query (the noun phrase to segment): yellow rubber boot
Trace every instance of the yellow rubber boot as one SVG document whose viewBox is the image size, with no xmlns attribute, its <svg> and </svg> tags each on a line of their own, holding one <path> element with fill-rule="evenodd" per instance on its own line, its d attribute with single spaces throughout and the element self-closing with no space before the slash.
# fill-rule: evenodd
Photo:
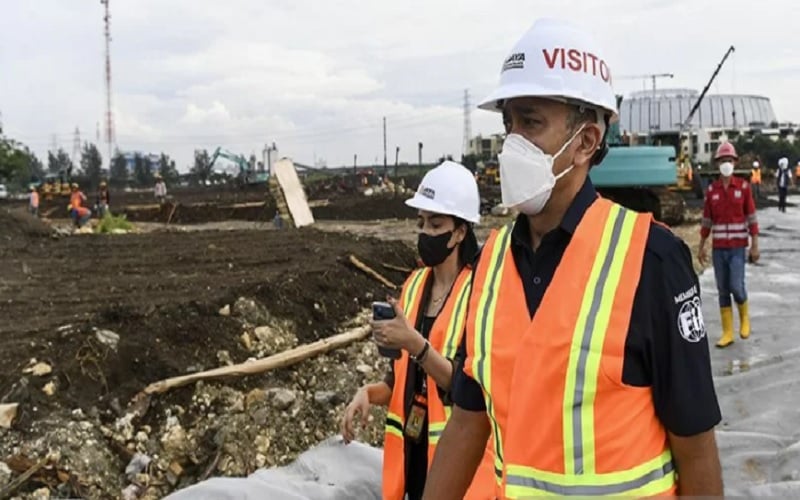
<svg viewBox="0 0 800 500">
<path fill-rule="evenodd" d="M 723 348 L 728 346 L 734 342 L 733 331 L 733 312 L 732 307 L 720 307 L 722 330 L 722 335 L 716 345 L 719 348 Z"/>
<path fill-rule="evenodd" d="M 749 311 L 748 302 L 746 301 L 742 304 L 738 304 L 738 309 L 740 321 L 740 336 L 743 340 L 749 338 L 750 334 L 750 328 Z"/>
</svg>

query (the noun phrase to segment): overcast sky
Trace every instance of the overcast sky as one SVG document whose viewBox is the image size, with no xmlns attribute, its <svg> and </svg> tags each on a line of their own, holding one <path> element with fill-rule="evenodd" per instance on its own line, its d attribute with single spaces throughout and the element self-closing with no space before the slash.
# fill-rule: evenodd
<svg viewBox="0 0 800 500">
<path fill-rule="evenodd" d="M 393 164 L 395 147 L 400 146 L 400 161 L 416 162 L 418 141 L 424 142 L 424 159 L 431 162 L 443 154 L 460 154 L 463 140 L 463 92 L 469 89 L 473 104 L 490 91 L 506 53 L 538 16 L 572 18 L 593 31 L 607 53 L 619 93 L 643 89 L 644 82 L 619 76 L 671 72 L 675 79 L 658 81 L 660 86 L 702 88 L 730 44 L 737 47 L 710 91 L 760 94 L 769 97 L 780 121 L 800 121 L 800 55 L 794 22 L 800 10 L 796 0 L 745 1 L 677 0 L 495 0 L 373 0 L 111 0 L 113 97 L 117 144 L 121 150 L 164 151 L 176 158 L 182 171 L 191 164 L 194 149 L 222 146 L 239 153 L 261 155 L 264 143 L 275 141 L 281 153 L 307 165 L 322 158 L 330 165 L 351 164 L 356 153 L 359 163 L 383 161 L 381 117 L 387 116 L 389 163 Z M 99 121 L 104 142 L 104 75 L 103 11 L 99 0 L 4 0 L 0 17 L 0 110 L 5 131 L 44 156 L 54 140 L 71 154 L 75 127 L 79 127 L 82 140 L 95 141 Z M 495 114 L 476 109 L 472 114 L 473 134 L 500 132 L 501 122 Z"/>
</svg>

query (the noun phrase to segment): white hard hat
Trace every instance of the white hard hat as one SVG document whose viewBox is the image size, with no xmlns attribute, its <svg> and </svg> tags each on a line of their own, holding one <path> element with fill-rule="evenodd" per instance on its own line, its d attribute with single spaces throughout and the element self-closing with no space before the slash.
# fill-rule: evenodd
<svg viewBox="0 0 800 500">
<path fill-rule="evenodd" d="M 519 40 L 505 60 L 501 69 L 499 86 L 478 105 L 481 109 L 499 111 L 504 100 L 524 96 L 563 99 L 570 101 L 577 101 L 608 112 L 612 122 L 617 118 L 617 102 L 612 86 L 612 74 L 604 52 L 598 45 L 593 36 L 583 29 L 566 21 L 551 19 L 540 19 Z"/>
<path fill-rule="evenodd" d="M 473 223 L 478 223 L 480 219 L 480 202 L 478 186 L 473 175 L 467 168 L 460 164 L 452 161 L 446 161 L 425 174 L 414 197 L 406 201 L 406 205 L 416 209 L 457 217 Z"/>
<path fill-rule="evenodd" d="M 754 167 L 759 167 L 760 165 L 758 161 L 754 161 L 752 165 Z"/>
<path fill-rule="evenodd" d="M 789 163 L 788 158 L 784 157 L 782 158 L 780 158 L 778 162 L 780 168 L 787 168 Z"/>
</svg>

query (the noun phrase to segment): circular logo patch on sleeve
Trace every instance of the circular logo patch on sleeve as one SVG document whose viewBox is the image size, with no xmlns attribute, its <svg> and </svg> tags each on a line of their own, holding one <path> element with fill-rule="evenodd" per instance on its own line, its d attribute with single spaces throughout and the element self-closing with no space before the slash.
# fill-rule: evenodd
<svg viewBox="0 0 800 500">
<path fill-rule="evenodd" d="M 696 343 L 703 339 L 706 335 L 706 331 L 702 313 L 701 301 L 699 295 L 683 303 L 679 310 L 677 322 L 680 334 L 685 340 L 692 343 Z"/>
</svg>

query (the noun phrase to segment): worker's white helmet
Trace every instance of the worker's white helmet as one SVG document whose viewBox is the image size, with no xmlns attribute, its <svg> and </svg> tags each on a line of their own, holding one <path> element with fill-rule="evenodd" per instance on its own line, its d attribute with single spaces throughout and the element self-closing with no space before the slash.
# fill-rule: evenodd
<svg viewBox="0 0 800 500">
<path fill-rule="evenodd" d="M 789 162 L 788 158 L 784 157 L 783 157 L 779 159 L 778 163 L 780 168 L 787 168 L 789 163 Z"/>
<path fill-rule="evenodd" d="M 425 174 L 414 197 L 406 201 L 406 205 L 416 209 L 457 217 L 473 223 L 478 223 L 480 219 L 480 199 L 477 183 L 473 175 L 467 168 L 460 164 L 452 161 L 446 161 Z"/>
<path fill-rule="evenodd" d="M 760 165 L 761 164 L 757 161 L 754 161 L 752 165 L 754 168 L 758 168 Z"/>
<path fill-rule="evenodd" d="M 550 98 L 586 104 L 606 112 L 614 122 L 617 117 L 617 102 L 612 86 L 612 73 L 604 51 L 599 46 L 592 35 L 582 28 L 565 21 L 552 19 L 539 19 L 516 44 L 502 65 L 499 86 L 478 105 L 482 109 L 500 111 L 504 101 L 512 98 L 529 96 Z"/>
</svg>

